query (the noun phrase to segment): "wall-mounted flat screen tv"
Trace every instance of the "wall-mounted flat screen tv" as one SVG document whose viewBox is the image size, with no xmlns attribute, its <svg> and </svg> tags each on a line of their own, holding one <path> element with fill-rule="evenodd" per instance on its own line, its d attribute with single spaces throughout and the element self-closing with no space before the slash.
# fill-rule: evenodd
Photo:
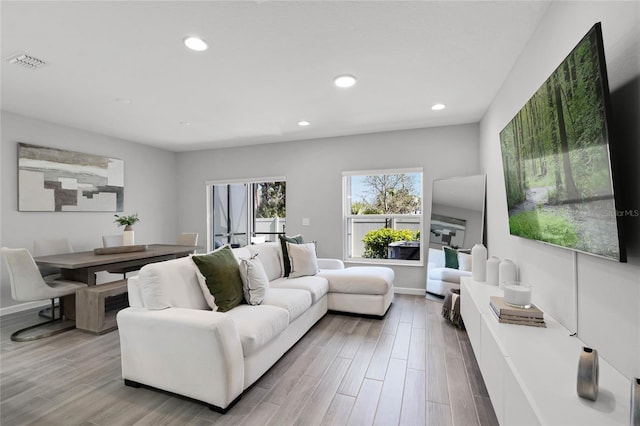
<svg viewBox="0 0 640 426">
<path fill-rule="evenodd" d="M 500 133 L 501 148 L 511 234 L 623 262 L 626 258 L 621 231 L 621 219 L 617 214 L 610 157 L 609 132 L 610 103 L 601 26 L 598 22 L 591 29 Z"/>
</svg>

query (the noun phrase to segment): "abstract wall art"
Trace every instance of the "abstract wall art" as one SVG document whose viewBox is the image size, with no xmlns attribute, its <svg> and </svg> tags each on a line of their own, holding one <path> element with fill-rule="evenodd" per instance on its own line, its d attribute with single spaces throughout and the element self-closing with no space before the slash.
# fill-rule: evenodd
<svg viewBox="0 0 640 426">
<path fill-rule="evenodd" d="M 124 195 L 124 160 L 24 143 L 18 143 L 18 169 L 19 173 L 18 186 L 18 211 L 98 211 L 119 212 L 123 211 Z"/>
</svg>

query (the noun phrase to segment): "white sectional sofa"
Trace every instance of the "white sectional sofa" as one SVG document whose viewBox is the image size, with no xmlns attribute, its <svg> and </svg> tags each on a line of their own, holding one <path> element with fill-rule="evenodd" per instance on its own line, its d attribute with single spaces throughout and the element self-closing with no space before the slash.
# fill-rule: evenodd
<svg viewBox="0 0 640 426">
<path fill-rule="evenodd" d="M 435 295 L 446 296 L 451 289 L 460 289 L 461 278 L 465 276 L 472 276 L 471 267 L 471 255 L 460 253 L 458 258 L 460 262 L 460 269 L 449 268 L 445 267 L 445 255 L 443 250 L 429 248 L 427 275 L 427 292 Z"/>
<path fill-rule="evenodd" d="M 134 387 L 145 385 L 182 395 L 204 402 L 217 411 L 226 412 L 240 397 L 243 391 L 257 380 L 321 318 L 330 310 L 359 314 L 383 316 L 392 302 L 394 271 L 385 267 L 345 267 L 339 259 L 317 259 L 320 270 L 316 275 L 293 278 L 283 278 L 282 251 L 278 243 L 266 243 L 233 250 L 237 259 L 245 259 L 258 254 L 269 281 L 269 287 L 261 305 L 242 304 L 225 313 L 212 311 L 207 304 L 197 277 L 197 268 L 192 259 L 188 257 L 146 265 L 136 277 L 129 278 L 128 285 L 130 307 L 119 312 L 117 317 L 121 347 L 122 374 L 126 384 Z"/>
</svg>

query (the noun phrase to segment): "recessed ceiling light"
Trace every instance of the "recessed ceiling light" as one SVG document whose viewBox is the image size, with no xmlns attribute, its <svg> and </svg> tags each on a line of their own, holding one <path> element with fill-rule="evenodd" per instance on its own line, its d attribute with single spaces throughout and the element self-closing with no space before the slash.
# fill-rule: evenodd
<svg viewBox="0 0 640 426">
<path fill-rule="evenodd" d="M 115 99 L 116 102 L 121 104 L 125 104 L 126 105 L 131 104 L 132 101 L 130 99 L 121 97 L 119 97 Z"/>
<path fill-rule="evenodd" d="M 356 79 L 354 76 L 350 75 L 338 75 L 334 80 L 334 84 L 338 87 L 342 88 L 346 88 L 354 86 L 356 83 Z"/>
<path fill-rule="evenodd" d="M 303 121 L 299 121 L 298 124 L 300 126 L 309 126 L 310 124 L 310 122 L 305 120 L 301 120 Z"/>
<path fill-rule="evenodd" d="M 191 124 L 190 122 L 186 121 L 179 121 L 178 124 L 185 126 L 190 126 Z"/>
<path fill-rule="evenodd" d="M 184 38 L 183 42 L 184 42 L 185 46 L 192 50 L 197 51 L 204 51 L 208 49 L 208 44 L 202 39 L 198 37 L 194 36 L 189 36 Z"/>
<path fill-rule="evenodd" d="M 446 105 L 441 103 L 437 103 L 432 106 L 431 109 L 436 111 L 438 110 L 442 110 L 446 108 Z"/>
</svg>

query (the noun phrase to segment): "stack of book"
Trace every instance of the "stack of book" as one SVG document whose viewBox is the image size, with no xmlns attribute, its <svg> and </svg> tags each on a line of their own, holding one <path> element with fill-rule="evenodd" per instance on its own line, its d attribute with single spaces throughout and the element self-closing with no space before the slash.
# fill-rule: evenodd
<svg viewBox="0 0 640 426">
<path fill-rule="evenodd" d="M 543 312 L 538 308 L 532 304 L 530 308 L 521 308 L 506 304 L 503 297 L 493 296 L 490 299 L 490 306 L 492 311 L 496 316 L 500 323 L 518 324 L 539 327 L 547 327 L 543 317 Z"/>
</svg>

